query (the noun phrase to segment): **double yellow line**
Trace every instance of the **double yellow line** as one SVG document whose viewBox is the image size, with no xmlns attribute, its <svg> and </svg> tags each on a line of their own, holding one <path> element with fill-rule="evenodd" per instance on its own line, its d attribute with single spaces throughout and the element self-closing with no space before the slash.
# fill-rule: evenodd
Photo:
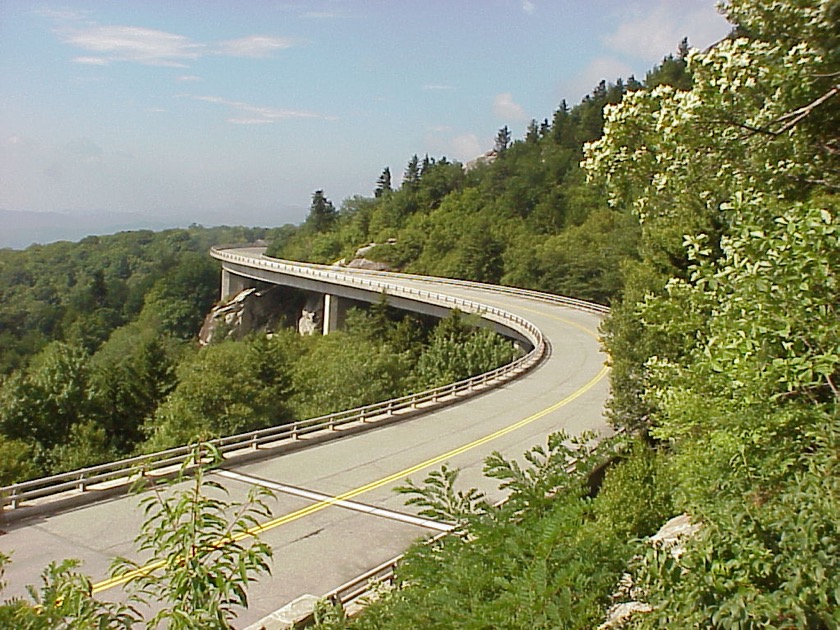
<svg viewBox="0 0 840 630">
<path fill-rule="evenodd" d="M 230 541 L 220 541 L 220 545 L 251 537 L 320 511 L 340 501 L 354 498 L 360 495 L 403 479 L 424 469 L 434 466 L 454 457 L 495 440 L 538 420 L 570 403 L 584 394 L 604 378 L 609 370 L 604 366 L 592 379 L 576 391 L 549 407 L 511 425 L 481 438 L 405 469 L 328 499 L 324 500 L 251 528 L 239 534 Z M 94 584 L 91 591 L 95 594 L 123 584 L 139 576 L 150 573 L 164 566 L 163 562 L 158 561 L 143 566 L 136 569 Z"/>
</svg>

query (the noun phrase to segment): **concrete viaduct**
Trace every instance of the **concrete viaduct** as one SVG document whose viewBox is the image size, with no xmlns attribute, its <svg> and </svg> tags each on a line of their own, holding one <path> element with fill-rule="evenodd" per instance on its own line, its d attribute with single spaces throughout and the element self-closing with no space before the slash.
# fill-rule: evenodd
<svg viewBox="0 0 840 630">
<path fill-rule="evenodd" d="M 323 334 L 328 334 L 341 326 L 347 311 L 354 303 L 376 303 L 384 297 L 390 306 L 401 310 L 444 318 L 452 312 L 452 304 L 429 300 L 428 296 L 402 291 L 395 281 L 417 280 L 410 276 L 388 273 L 287 262 L 264 257 L 264 248 L 250 247 L 233 250 L 215 249 L 210 253 L 222 262 L 221 299 L 227 300 L 241 291 L 258 285 L 281 285 L 296 288 L 318 298 L 321 302 L 323 315 L 320 328 Z M 504 320 L 484 318 L 481 323 L 521 343 L 529 351 L 533 342 L 519 330 L 506 324 Z"/>
</svg>

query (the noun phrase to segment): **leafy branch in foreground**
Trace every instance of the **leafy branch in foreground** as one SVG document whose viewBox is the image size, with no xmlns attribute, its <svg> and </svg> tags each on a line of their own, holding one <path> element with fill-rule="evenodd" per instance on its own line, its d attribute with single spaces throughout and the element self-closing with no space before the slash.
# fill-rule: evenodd
<svg viewBox="0 0 840 630">
<path fill-rule="evenodd" d="M 430 472 L 424 481 L 424 485 L 419 486 L 409 479 L 401 486 L 394 488 L 396 492 L 409 496 L 405 505 L 415 505 L 421 507 L 420 514 L 437 520 L 456 523 L 460 526 L 464 525 L 470 517 L 486 513 L 491 507 L 487 501 L 485 494 L 472 487 L 466 491 L 454 489 L 461 470 L 443 464 L 440 469 Z"/>
<path fill-rule="evenodd" d="M 273 494 L 265 488 L 252 488 L 245 503 L 239 504 L 227 499 L 228 490 L 207 476 L 207 467 L 220 461 L 219 452 L 206 445 L 198 445 L 177 476 L 164 487 L 155 486 L 141 502 L 146 518 L 136 539 L 137 551 L 151 553 L 143 564 L 123 558 L 116 560 L 111 572 L 114 577 L 129 576 L 126 586 L 132 601 L 142 605 L 163 604 L 163 608 L 148 621 L 149 628 L 162 623 L 172 630 L 195 628 L 229 628 L 237 607 L 247 607 L 246 586 L 260 574 L 270 572 L 271 546 L 255 537 L 261 520 L 271 516 L 267 501 Z M 186 481 L 188 488 L 177 488 Z"/>
<path fill-rule="evenodd" d="M 227 490 L 207 476 L 208 469 L 220 461 L 220 454 L 212 447 L 199 443 L 182 466 L 176 477 L 166 484 L 155 484 L 140 503 L 146 515 L 140 533 L 135 540 L 137 553 L 146 552 L 144 564 L 123 558 L 115 560 L 112 567 L 112 578 L 126 583 L 129 605 L 103 602 L 93 599 L 91 579 L 75 570 L 80 565 L 76 559 L 52 564 L 43 572 L 41 587 L 28 586 L 29 599 L 15 598 L 0 602 L 0 627 L 24 630 L 91 630 L 165 627 L 170 630 L 209 629 L 229 629 L 237 607 L 247 607 L 246 586 L 260 574 L 270 572 L 271 547 L 257 538 L 261 520 L 272 516 L 267 502 L 273 493 L 263 488 L 252 488 L 246 501 L 242 504 L 227 499 Z M 5 585 L 2 580 L 8 557 L 0 552 L 0 592 Z M 146 620 L 142 610 L 159 609 Z"/>
<path fill-rule="evenodd" d="M 487 477 L 500 480 L 500 490 L 510 490 L 508 504 L 515 513 L 527 509 L 538 509 L 546 506 L 557 493 L 564 491 L 577 491 L 583 486 L 582 481 L 602 457 L 596 441 L 597 433 L 585 432 L 576 436 L 571 436 L 563 430 L 548 436 L 546 447 L 538 445 L 525 452 L 523 456 L 528 465 L 524 466 L 515 460 L 508 460 L 495 450 L 486 460 L 484 470 Z"/>
<path fill-rule="evenodd" d="M 78 560 L 65 560 L 59 563 L 53 562 L 42 572 L 40 589 L 31 585 L 27 587 L 31 602 L 18 597 L 0 603 L 0 627 L 21 630 L 87 630 L 131 628 L 140 620 L 135 608 L 126 605 L 96 601 L 91 594 L 92 587 L 90 579 L 75 570 L 79 565 Z M 9 560 L 8 556 L 0 553 L 0 579 Z M 0 580 L 0 591 L 6 584 Z"/>
</svg>

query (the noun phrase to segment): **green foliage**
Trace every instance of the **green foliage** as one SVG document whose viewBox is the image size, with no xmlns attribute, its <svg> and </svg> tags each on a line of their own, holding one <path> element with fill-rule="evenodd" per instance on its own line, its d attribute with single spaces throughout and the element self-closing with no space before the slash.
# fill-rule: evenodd
<svg viewBox="0 0 840 630">
<path fill-rule="evenodd" d="M 379 198 L 392 192 L 392 186 L 390 169 L 387 166 L 377 180 L 377 185 L 375 191 L 375 197 Z"/>
<path fill-rule="evenodd" d="M 141 321 L 152 322 L 159 328 L 176 337 L 187 339 L 195 337 L 205 315 L 217 298 L 219 282 L 218 266 L 204 253 L 189 253 L 182 255 L 176 268 L 156 282 L 145 297 L 143 310 L 140 314 Z"/>
<path fill-rule="evenodd" d="M 605 135 L 588 149 L 587 169 L 606 186 L 616 207 L 633 207 L 642 224 L 641 265 L 628 265 L 624 305 L 614 309 L 604 330 L 613 359 L 613 421 L 624 426 L 648 426 L 652 437 L 668 444 L 674 504 L 701 525 L 701 533 L 678 558 L 660 549 L 651 550 L 635 571 L 655 612 L 636 621 L 639 627 L 837 627 L 839 548 L 837 544 L 837 381 L 840 376 L 837 280 L 840 263 L 837 221 L 838 155 L 834 148 L 839 111 L 835 86 L 838 69 L 836 3 L 734 0 L 726 8 L 737 24 L 736 36 L 703 53 L 691 52 L 686 59 L 694 82 L 680 90 L 664 85 L 630 94 L 619 107 L 607 109 Z"/>
<path fill-rule="evenodd" d="M 87 420 L 73 424 L 70 428 L 65 442 L 54 447 L 50 453 L 53 469 L 57 471 L 74 470 L 88 466 L 118 460 L 120 453 L 111 444 L 105 429 L 94 420 Z"/>
<path fill-rule="evenodd" d="M 338 213 L 332 203 L 325 196 L 323 190 L 318 190 L 313 193 L 310 211 L 304 224 L 306 229 L 316 233 L 324 232 L 330 229 L 336 221 Z"/>
<path fill-rule="evenodd" d="M 474 329 L 457 310 L 448 318 L 441 321 L 432 334 L 430 342 L 417 361 L 413 377 L 418 389 L 437 387 L 485 372 L 510 362 L 522 354 L 512 342 L 486 329 Z"/>
<path fill-rule="evenodd" d="M 802 454 L 786 464 L 794 470 L 768 480 L 764 471 L 780 464 L 769 447 L 770 456 L 748 462 L 753 471 L 751 483 L 716 483 L 718 497 L 701 505 L 704 526 L 697 538 L 689 542 L 685 551 L 679 558 L 657 548 L 650 549 L 635 569 L 637 578 L 655 609 L 651 615 L 639 620 L 638 627 L 688 626 L 761 628 L 772 627 L 833 628 L 840 626 L 840 594 L 836 587 L 840 566 L 840 533 L 836 516 L 840 486 L 837 479 L 839 422 L 836 417 L 821 419 L 805 429 L 811 436 L 815 454 Z M 789 457 L 796 451 L 789 449 L 784 453 Z"/>
<path fill-rule="evenodd" d="M 253 240 L 266 234 L 264 230 L 196 227 L 182 230 L 128 232 L 104 237 L 89 237 L 81 242 L 34 246 L 20 252 L 4 250 L 0 253 L 0 293 L 0 370 L 9 372 L 0 382 L 0 444 L 20 455 L 4 457 L 0 466 L 4 483 L 100 462 L 134 453 L 146 437 L 142 429 L 176 386 L 176 366 L 187 348 L 183 341 L 193 338 L 218 291 L 218 269 L 206 252 L 213 243 Z"/>
<path fill-rule="evenodd" d="M 621 541 L 653 535 L 665 521 L 675 513 L 671 492 L 672 479 L 670 475 L 665 454 L 657 452 L 643 440 L 636 440 L 626 457 L 608 469 L 601 489 L 593 503 L 594 516 L 604 530 L 608 530 L 608 534 Z"/>
<path fill-rule="evenodd" d="M 295 392 L 293 403 L 296 415 L 300 417 L 311 417 L 373 403 L 406 393 L 405 378 L 411 368 L 405 356 L 391 352 L 389 347 L 361 336 L 338 331 L 323 337 L 313 337 L 306 339 L 305 352 L 299 359 L 294 372 L 293 380 Z"/>
<path fill-rule="evenodd" d="M 125 605 L 99 602 L 91 597 L 91 583 L 89 579 L 75 570 L 80 563 L 73 560 L 52 563 L 42 572 L 40 588 L 28 587 L 31 602 L 18 598 L 0 602 L 0 627 L 22 630 L 89 630 L 131 628 L 139 620 L 135 610 Z M 0 578 L 2 578 L 4 566 L 8 563 L 8 557 L 0 553 Z M 0 592 L 4 585 L 0 579 Z"/>
<path fill-rule="evenodd" d="M 282 423 L 293 419 L 285 401 L 289 399 L 292 382 L 292 359 L 300 340 L 289 330 L 286 334 L 276 335 L 271 339 L 255 337 L 243 342 L 227 341 L 201 348 L 191 358 L 183 360 L 178 367 L 178 384 L 149 420 L 146 428 L 150 438 L 143 448 L 153 451 L 182 445 L 194 440 L 223 436 Z"/>
<path fill-rule="evenodd" d="M 99 416 L 99 421 L 106 429 L 111 441 L 120 452 L 128 452 L 144 439 L 142 427 L 146 419 L 152 417 L 158 407 L 177 385 L 175 365 L 179 357 L 179 344 L 171 339 L 157 337 L 153 329 L 134 323 L 118 329 L 91 359 L 93 385 L 97 393 Z"/>
<path fill-rule="evenodd" d="M 475 328 L 472 320 L 466 319 L 458 312 L 436 324 L 434 319 L 402 314 L 390 308 L 383 302 L 372 306 L 367 312 L 355 310 L 348 315 L 346 328 L 326 336 L 314 336 L 300 340 L 299 352 L 293 375 L 293 393 L 290 403 L 297 417 L 309 417 L 373 403 L 459 380 L 494 369 L 516 358 L 520 354 L 511 342 L 487 330 Z"/>
<path fill-rule="evenodd" d="M 190 301 L 204 309 L 208 295 L 211 303 L 218 289 L 218 274 L 206 252 L 212 244 L 247 242 L 264 237 L 266 230 L 221 227 L 209 229 L 193 226 L 189 230 L 145 231 L 125 232 L 109 236 L 92 236 L 78 243 L 60 242 L 47 245 L 34 245 L 22 251 L 0 250 L 0 375 L 22 367 L 50 341 L 59 340 L 82 346 L 92 353 L 107 339 L 112 330 L 135 319 L 143 307 L 148 293 L 156 284 L 156 300 L 149 296 L 150 310 L 159 310 L 168 320 L 181 326 L 177 334 L 192 338 L 198 331 L 189 328 L 189 322 L 203 314 L 187 313 L 183 307 L 167 307 L 167 299 Z"/>
<path fill-rule="evenodd" d="M 140 502 L 145 518 L 136 541 L 137 551 L 145 554 L 143 564 L 122 558 L 115 562 L 112 571 L 114 576 L 130 575 L 126 586 L 132 602 L 143 605 L 154 603 L 164 607 L 147 622 L 147 627 L 156 627 L 162 623 L 173 630 L 188 629 L 230 628 L 238 608 L 248 607 L 246 586 L 260 574 L 270 572 L 271 546 L 255 537 L 261 521 L 272 516 L 267 502 L 272 495 L 266 488 L 252 487 L 245 503 L 236 504 L 228 500 L 225 488 L 208 477 L 203 466 L 219 461 L 221 455 L 198 444 L 192 460 L 185 463 L 179 476 L 170 483 L 171 492 L 165 492 L 156 484 Z M 155 571 L 139 570 L 151 565 Z"/>
<path fill-rule="evenodd" d="M 92 420 L 94 416 L 93 393 L 90 386 L 89 357 L 84 349 L 59 342 L 53 342 L 40 353 L 26 372 L 15 374 L 4 382 L 0 391 L 0 431 L 9 438 L 31 444 L 36 455 L 35 460 L 39 466 L 51 470 L 62 469 L 61 449 L 71 438 L 71 434 L 80 438 L 86 432 L 78 427 Z M 94 447 L 88 452 L 94 459 L 85 463 L 97 463 L 99 456 L 109 457 Z M 26 469 L 18 469 L 22 474 Z"/>
<path fill-rule="evenodd" d="M 125 338 L 138 344 L 127 348 L 115 338 L 112 351 L 110 342 L 93 358 L 81 347 L 54 341 L 33 359 L 28 369 L 13 374 L 0 386 L 0 430 L 5 448 L 15 448 L 21 455 L 5 457 L 2 466 L 5 482 L 18 481 L 47 472 L 58 472 L 110 461 L 129 451 L 141 438 L 139 431 L 144 418 L 151 413 L 172 385 L 171 365 L 159 342 L 148 338 L 144 343 L 132 334 Z M 31 459 L 25 463 L 20 459 L 25 456 Z"/>
<path fill-rule="evenodd" d="M 588 432 L 573 437 L 562 431 L 549 435 L 546 447 L 537 445 L 524 453 L 524 465 L 513 459 L 506 459 L 496 451 L 486 459 L 484 471 L 487 477 L 501 481 L 499 488 L 510 492 L 504 507 L 515 515 L 526 513 L 536 513 L 551 507 L 554 499 L 558 494 L 567 493 L 580 496 L 584 489 L 583 481 L 594 468 L 601 456 L 596 445 L 596 435 Z"/>
<path fill-rule="evenodd" d="M 395 489 L 399 493 L 409 495 L 405 505 L 420 506 L 420 514 L 435 520 L 454 523 L 463 527 L 471 517 L 487 512 L 491 507 L 488 503 L 484 494 L 473 488 L 465 491 L 456 489 L 457 479 L 460 471 L 445 464 L 440 469 L 433 471 L 425 478 L 423 486 L 419 486 L 410 480 Z"/>
<path fill-rule="evenodd" d="M 238 504 L 227 499 L 226 490 L 208 476 L 207 467 L 219 462 L 220 454 L 205 445 L 197 445 L 174 479 L 164 485 L 154 484 L 140 501 L 145 517 L 136 541 L 136 550 L 144 559 L 142 563 L 122 558 L 113 562 L 112 577 L 125 581 L 129 604 L 102 603 L 91 596 L 92 585 L 89 578 L 77 572 L 78 563 L 74 559 L 52 564 L 43 572 L 41 588 L 28 587 L 29 599 L 18 598 L 0 602 L 0 627 L 27 630 L 81 630 L 166 627 L 175 630 L 229 629 L 238 612 L 248 604 L 246 588 L 260 574 L 270 572 L 271 547 L 258 538 L 259 524 L 272 516 L 268 504 L 272 494 L 264 488 L 252 488 L 245 502 Z M 2 576 L 8 557 L 0 552 L 0 592 L 3 587 Z M 152 605 L 159 611 L 145 620 L 140 611 Z"/>
<path fill-rule="evenodd" d="M 26 442 L 8 438 L 0 434 L 0 486 L 10 485 L 15 482 L 37 476 L 38 468 L 34 461 L 34 448 Z"/>
</svg>

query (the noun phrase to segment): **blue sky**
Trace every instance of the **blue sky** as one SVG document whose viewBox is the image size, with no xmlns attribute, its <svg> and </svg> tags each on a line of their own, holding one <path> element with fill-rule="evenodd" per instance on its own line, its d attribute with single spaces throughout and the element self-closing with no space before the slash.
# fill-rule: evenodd
<svg viewBox="0 0 840 630">
<path fill-rule="evenodd" d="M 321 187 L 336 204 L 352 194 L 370 195 L 382 168 L 389 166 L 397 181 L 413 153 L 466 161 L 491 148 L 496 131 L 506 124 L 520 138 L 530 120 L 550 117 L 562 98 L 574 105 L 601 80 L 643 74 L 687 36 L 693 46 L 706 47 L 726 34 L 730 27 L 714 8 L 714 0 L 388 0 L 241 1 L 192 0 L 74 1 L 67 4 L 0 0 L 0 210 L 139 213 L 205 223 L 296 222 L 304 218 L 312 192 Z"/>
</svg>

